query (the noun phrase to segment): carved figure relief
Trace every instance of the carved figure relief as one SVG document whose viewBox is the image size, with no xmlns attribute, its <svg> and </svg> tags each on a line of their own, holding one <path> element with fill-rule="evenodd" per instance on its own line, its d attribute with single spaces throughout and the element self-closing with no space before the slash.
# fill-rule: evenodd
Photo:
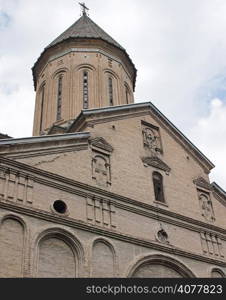
<svg viewBox="0 0 226 300">
<path fill-rule="evenodd" d="M 151 149 L 155 150 L 157 146 L 157 137 L 152 129 L 148 128 L 146 128 L 143 130 L 144 140 L 144 145 L 145 145 L 150 149 Z"/>
<path fill-rule="evenodd" d="M 94 156 L 92 164 L 93 174 L 93 179 L 95 179 L 97 184 L 98 185 L 102 187 L 107 187 L 107 185 L 111 183 L 110 180 L 110 165 L 107 161 L 107 157 L 106 159 L 104 156 L 97 154 L 99 155 Z"/>
<path fill-rule="evenodd" d="M 201 211 L 203 217 L 207 220 L 211 222 L 213 222 L 215 220 L 214 213 L 212 205 L 212 201 L 211 201 L 209 193 L 205 193 L 201 191 L 199 191 L 199 199 Z"/>
<path fill-rule="evenodd" d="M 157 155 L 157 154 L 162 152 L 161 142 L 160 139 L 159 132 L 159 128 L 151 124 L 142 121 L 142 130 L 144 147 L 147 149 L 149 149 L 151 151 L 152 155 Z"/>
<path fill-rule="evenodd" d="M 167 232 L 163 229 L 162 229 L 158 231 L 156 235 L 156 237 L 157 241 L 158 241 L 164 244 L 169 244 L 168 237 L 168 236 Z"/>
</svg>

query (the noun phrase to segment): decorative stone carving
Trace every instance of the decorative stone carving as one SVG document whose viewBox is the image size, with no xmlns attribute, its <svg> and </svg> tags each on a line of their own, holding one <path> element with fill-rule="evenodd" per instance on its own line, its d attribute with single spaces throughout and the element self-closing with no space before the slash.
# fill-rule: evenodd
<svg viewBox="0 0 226 300">
<path fill-rule="evenodd" d="M 216 235 L 212 233 L 205 232 L 201 232 L 200 234 L 202 249 L 204 254 L 211 256 L 219 257 L 223 258 L 224 256 L 221 239 Z"/>
<path fill-rule="evenodd" d="M 159 132 L 159 128 L 155 126 L 144 121 L 142 121 L 142 125 L 143 143 L 145 148 L 150 150 L 151 152 L 154 156 L 158 154 L 158 153 L 162 153 L 162 149 L 160 137 Z"/>
<path fill-rule="evenodd" d="M 113 151 L 113 147 L 108 143 L 107 142 L 104 138 L 100 137 L 96 137 L 98 138 L 95 138 L 91 140 L 90 141 L 92 149 L 96 149 L 95 148 L 104 150 L 108 152 L 109 153 L 111 153 Z"/>
<path fill-rule="evenodd" d="M 114 228 L 116 227 L 116 223 L 115 216 L 116 215 L 114 203 L 106 199 L 103 199 L 93 196 L 89 197 L 87 197 L 87 220 L 89 223 L 101 226 L 110 228 Z"/>
<path fill-rule="evenodd" d="M 111 184 L 110 171 L 110 167 L 109 158 L 98 154 L 94 156 L 92 160 L 92 178 L 95 180 L 97 185 L 102 187 L 106 187 Z"/>
<path fill-rule="evenodd" d="M 144 166 L 152 166 L 152 167 L 165 171 L 168 175 L 171 170 L 171 168 L 159 158 L 157 157 L 151 156 L 153 157 L 143 157 L 142 160 L 144 164 Z"/>
<path fill-rule="evenodd" d="M 33 178 L 29 175 L 24 173 L 20 173 L 15 170 L 7 168 L 2 168 L 4 169 L 0 169 L 0 199 L 7 201 L 17 202 L 25 204 L 31 205 L 33 201 Z"/>
<path fill-rule="evenodd" d="M 210 198 L 210 194 L 202 191 L 200 190 L 198 190 L 198 194 L 200 206 L 202 216 L 208 221 L 213 222 L 215 219 L 214 213 L 212 205 L 212 202 Z"/>
<path fill-rule="evenodd" d="M 157 241 L 158 241 L 165 244 L 169 244 L 168 237 L 168 236 L 167 232 L 163 229 L 162 229 L 157 232 L 156 237 Z"/>
<path fill-rule="evenodd" d="M 92 179 L 95 180 L 97 185 L 105 188 L 109 186 L 107 185 L 111 185 L 111 170 L 110 159 L 110 155 L 113 150 L 112 146 L 106 142 L 103 138 L 99 137 L 90 141 L 92 152 Z"/>
<path fill-rule="evenodd" d="M 196 178 L 198 179 L 193 180 L 194 184 L 195 184 L 199 187 L 209 190 L 213 190 L 212 189 L 211 183 L 210 185 L 204 178 L 200 177 Z"/>
</svg>

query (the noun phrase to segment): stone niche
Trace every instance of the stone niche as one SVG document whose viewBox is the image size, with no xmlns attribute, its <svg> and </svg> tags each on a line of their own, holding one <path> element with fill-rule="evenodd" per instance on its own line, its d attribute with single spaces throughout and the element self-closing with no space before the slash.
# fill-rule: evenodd
<svg viewBox="0 0 226 300">
<path fill-rule="evenodd" d="M 93 139 L 90 141 L 90 145 L 92 153 L 92 161 L 91 165 L 92 173 L 92 179 L 97 183 L 95 184 L 101 187 L 106 188 L 110 185 L 111 185 L 111 166 L 110 157 L 113 150 L 112 146 L 105 141 L 105 139 L 104 139 L 100 137 Z"/>
</svg>

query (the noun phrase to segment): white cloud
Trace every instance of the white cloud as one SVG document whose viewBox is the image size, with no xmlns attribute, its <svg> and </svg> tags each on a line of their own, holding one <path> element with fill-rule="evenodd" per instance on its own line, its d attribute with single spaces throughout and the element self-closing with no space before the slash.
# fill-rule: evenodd
<svg viewBox="0 0 226 300">
<path fill-rule="evenodd" d="M 226 157 L 225 159 L 226 151 L 226 105 L 220 99 L 216 98 L 211 101 L 210 106 L 210 111 L 208 115 L 200 119 L 195 126 L 191 129 L 190 134 L 191 138 L 195 143 L 212 161 L 216 166 L 211 173 L 211 179 L 216 182 L 223 187 L 226 187 Z"/>
<path fill-rule="evenodd" d="M 205 125 L 200 125 L 199 119 L 208 121 L 214 110 L 213 106 L 209 104 L 214 97 L 220 97 L 223 108 L 226 100 L 226 40 L 225 36 L 226 28 L 226 0 L 144 0 L 140 1 L 134 0 L 87 0 L 86 4 L 90 9 L 90 17 L 123 46 L 127 51 L 138 69 L 138 73 L 135 96 L 137 102 L 151 101 L 183 132 L 190 134 L 192 128 L 205 129 Z M 75 21 L 80 17 L 80 8 L 75 0 L 0 0 L 0 9 L 1 15 L 7 16 L 7 23 L 5 17 L 1 18 L 0 37 L 1 41 L 0 56 L 0 131 L 16 137 L 31 135 L 35 96 L 32 79 L 31 68 L 45 47 Z M 222 168 L 223 157 L 216 148 L 203 141 L 201 150 Z M 221 148 L 225 150 L 226 140 L 221 132 Z M 199 148 L 199 140 L 193 131 L 192 136 L 192 141 L 196 141 Z M 212 174 L 223 174 L 224 170 Z M 212 123 L 213 128 L 218 125 Z"/>
</svg>

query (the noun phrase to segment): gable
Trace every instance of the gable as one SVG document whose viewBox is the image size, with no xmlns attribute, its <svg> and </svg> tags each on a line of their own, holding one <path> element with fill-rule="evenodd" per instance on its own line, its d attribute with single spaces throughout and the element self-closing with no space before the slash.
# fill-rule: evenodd
<svg viewBox="0 0 226 300">
<path fill-rule="evenodd" d="M 83 110 L 80 114 L 68 128 L 66 132 L 74 132 L 79 131 L 88 130 L 98 124 L 111 123 L 109 122 L 120 120 L 132 118 L 136 118 L 138 116 L 143 116 L 150 115 L 158 124 L 161 127 L 168 131 L 168 132 L 189 154 L 201 164 L 207 173 L 214 167 L 213 163 L 192 143 L 189 139 L 168 120 L 151 102 L 145 102 L 143 103 L 132 104 L 96 109 L 91 109 Z"/>
</svg>

